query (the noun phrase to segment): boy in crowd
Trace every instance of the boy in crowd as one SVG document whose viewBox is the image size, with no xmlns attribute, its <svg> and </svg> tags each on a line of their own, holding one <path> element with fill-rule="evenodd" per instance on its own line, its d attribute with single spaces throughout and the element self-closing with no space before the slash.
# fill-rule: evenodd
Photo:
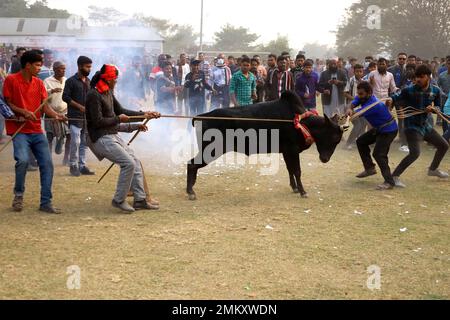
<svg viewBox="0 0 450 320">
<path fill-rule="evenodd" d="M 243 57 L 241 61 L 241 70 L 235 73 L 232 78 L 230 86 L 230 93 L 232 102 L 235 107 L 242 106 L 250 105 L 254 102 L 252 101 L 257 99 L 256 88 L 256 78 L 250 71 L 251 66 L 251 62 L 249 57 Z"/>
</svg>

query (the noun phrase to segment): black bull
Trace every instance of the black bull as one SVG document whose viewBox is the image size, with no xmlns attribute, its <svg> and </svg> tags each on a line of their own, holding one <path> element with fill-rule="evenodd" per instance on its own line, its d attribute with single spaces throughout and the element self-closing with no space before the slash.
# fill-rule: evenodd
<svg viewBox="0 0 450 320">
<path fill-rule="evenodd" d="M 279 153 L 283 154 L 289 175 L 291 187 L 295 193 L 299 193 L 303 197 L 308 197 L 301 181 L 301 172 L 299 154 L 312 146 L 307 144 L 303 135 L 294 125 L 294 115 L 304 113 L 305 109 L 300 99 L 293 92 L 287 92 L 282 95 L 281 100 L 242 107 L 219 109 L 198 116 L 211 117 L 253 118 L 264 119 L 276 119 L 291 120 L 293 123 L 283 122 L 228 120 L 213 119 L 209 120 L 199 120 L 193 119 L 194 126 L 197 121 L 201 121 L 201 130 L 197 128 L 197 139 L 199 151 L 196 157 L 190 160 L 187 166 L 187 192 L 190 200 L 196 200 L 196 195 L 193 188 L 196 181 L 198 170 L 206 166 L 226 153 L 231 152 L 245 153 L 247 155 L 262 153 Z M 329 161 L 341 139 L 344 131 L 338 124 L 336 120 L 317 116 L 313 116 L 303 120 L 302 124 L 308 128 L 315 141 L 320 160 L 325 164 Z M 245 140 L 245 147 L 238 148 L 234 136 L 232 141 L 226 141 L 226 130 L 245 130 L 254 129 L 257 133 L 266 130 L 268 138 L 275 129 L 279 137 L 278 148 L 274 149 L 269 137 L 265 151 L 258 146 L 251 146 L 248 139 Z M 223 149 L 218 152 L 216 148 L 207 160 L 204 156 L 204 150 L 215 140 L 207 141 L 203 138 L 206 131 L 214 128 L 216 132 L 220 132 L 223 139 Z"/>
</svg>

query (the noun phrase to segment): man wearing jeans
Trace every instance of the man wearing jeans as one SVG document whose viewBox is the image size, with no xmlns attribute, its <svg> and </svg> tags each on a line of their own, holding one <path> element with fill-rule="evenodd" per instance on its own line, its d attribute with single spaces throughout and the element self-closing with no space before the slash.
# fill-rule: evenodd
<svg viewBox="0 0 450 320">
<path fill-rule="evenodd" d="M 78 72 L 66 81 L 63 94 L 63 101 L 67 103 L 68 107 L 69 126 L 71 139 L 69 160 L 70 166 L 70 175 L 77 177 L 81 175 L 94 175 L 95 173 L 89 170 L 89 169 L 86 165 L 86 149 L 87 151 L 86 139 L 85 106 L 87 94 L 90 87 L 90 81 L 88 77 L 92 67 L 92 61 L 89 57 L 80 56 L 77 61 L 78 68 Z"/>
<path fill-rule="evenodd" d="M 62 121 L 67 120 L 64 116 L 57 113 L 46 104 L 41 110 L 39 108 L 41 104 L 47 97 L 47 92 L 43 83 L 37 76 L 41 68 L 43 61 L 41 55 L 37 52 L 32 50 L 24 53 L 21 58 L 21 71 L 7 77 L 4 84 L 3 93 L 5 99 L 9 106 L 15 114 L 26 121 L 25 126 L 21 128 L 23 122 L 8 121 L 6 124 L 7 134 L 11 136 L 18 132 L 13 141 L 14 157 L 16 161 L 15 170 L 15 185 L 14 189 L 15 197 L 12 206 L 14 211 L 18 212 L 23 210 L 23 199 L 25 191 L 25 181 L 27 170 L 30 148 L 39 165 L 41 188 L 40 211 L 47 213 L 56 214 L 61 212 L 52 206 L 52 193 L 53 167 L 51 156 L 49 150 L 47 138 L 43 132 L 41 124 L 41 114 L 44 113 L 49 117 Z"/>
<path fill-rule="evenodd" d="M 402 89 L 400 93 L 394 94 L 392 98 L 394 104 L 400 101 L 406 102 L 406 105 L 422 111 L 423 113 L 409 117 L 404 120 L 405 129 L 404 130 L 410 152 L 400 163 L 393 173 L 394 180 L 397 187 L 405 187 L 399 178 L 404 171 L 413 163 L 417 160 L 420 155 L 420 143 L 424 140 L 429 143 L 437 149 L 432 163 L 429 168 L 428 175 L 443 178 L 449 178 L 448 173 L 438 170 L 439 166 L 449 147 L 448 142 L 434 130 L 428 119 L 428 114 L 433 111 L 433 102 L 435 107 L 440 107 L 441 103 L 441 90 L 436 86 L 431 85 L 431 70 L 427 65 L 422 65 L 416 68 L 415 77 L 417 83 L 406 88 Z M 392 101 L 387 101 L 388 106 L 392 104 Z"/>
</svg>

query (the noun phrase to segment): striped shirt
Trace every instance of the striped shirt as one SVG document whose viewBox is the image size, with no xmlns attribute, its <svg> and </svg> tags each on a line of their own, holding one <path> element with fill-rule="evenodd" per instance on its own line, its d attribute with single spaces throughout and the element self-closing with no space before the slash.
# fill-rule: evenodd
<svg viewBox="0 0 450 320">
<path fill-rule="evenodd" d="M 293 91 L 295 87 L 294 79 L 293 74 L 289 71 L 280 71 L 277 69 L 275 69 L 268 78 L 266 85 L 267 101 L 271 101 L 276 100 L 280 98 L 283 92 L 289 91 Z"/>
</svg>

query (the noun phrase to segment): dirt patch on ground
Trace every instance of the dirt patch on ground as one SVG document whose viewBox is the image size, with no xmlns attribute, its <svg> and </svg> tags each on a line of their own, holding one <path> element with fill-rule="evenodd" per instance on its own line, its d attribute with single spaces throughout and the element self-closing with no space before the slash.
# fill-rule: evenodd
<svg viewBox="0 0 450 320">
<path fill-rule="evenodd" d="M 213 165 L 202 171 L 196 186 L 199 201 L 189 202 L 184 191 L 186 182 L 184 165 L 174 165 L 159 156 L 167 151 L 155 145 L 144 149 L 145 145 L 139 145 L 153 194 L 161 201 L 161 210 L 157 212 L 142 212 L 125 216 L 110 206 L 118 171 L 116 167 L 100 186 L 97 178 L 110 163 L 91 160 L 98 176 L 73 178 L 68 175 L 68 169 L 58 165 L 61 159 L 57 157 L 54 184 L 55 205 L 65 210 L 62 216 L 47 216 L 37 212 L 39 185 L 38 172 L 27 175 L 26 208 L 22 213 L 10 212 L 15 167 L 10 149 L 0 155 L 0 187 L 3 191 L 0 203 L 0 299 L 107 299 L 346 299 L 450 299 L 450 206 L 449 199 L 450 183 L 426 177 L 426 171 L 433 152 L 425 145 L 423 157 L 403 176 L 408 188 L 381 193 L 373 189 L 381 180 L 380 175 L 361 181 L 353 177 L 363 169 L 357 152 L 339 150 L 329 164 L 320 164 L 315 147 L 302 155 L 303 182 L 311 198 L 302 199 L 290 189 L 284 163 L 276 176 L 261 176 L 256 165 L 228 166 Z M 381 290 L 370 291 L 366 286 L 367 268 L 372 265 L 381 267 Z M 66 269 L 73 265 L 79 266 L 81 273 L 81 290 L 68 290 Z M 397 164 L 403 155 L 394 143 L 391 158 L 391 164 Z M 449 169 L 447 158 L 442 168 Z"/>
</svg>

